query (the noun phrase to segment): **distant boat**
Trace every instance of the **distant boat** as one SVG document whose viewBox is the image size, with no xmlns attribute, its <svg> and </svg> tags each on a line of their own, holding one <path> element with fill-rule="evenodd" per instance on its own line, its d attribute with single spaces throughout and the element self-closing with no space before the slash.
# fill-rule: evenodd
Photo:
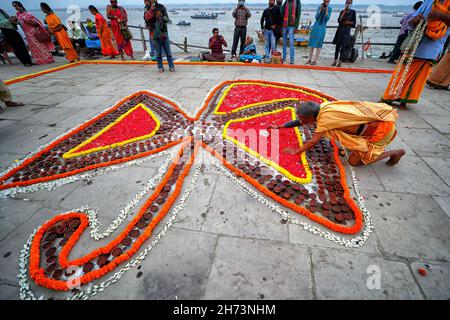
<svg viewBox="0 0 450 320">
<path fill-rule="evenodd" d="M 404 17 L 405 15 L 405 13 L 403 12 L 397 12 L 392 15 L 394 17 Z"/>
<path fill-rule="evenodd" d="M 217 14 L 221 15 L 225 15 L 227 13 L 225 12 L 217 12 Z"/>
<path fill-rule="evenodd" d="M 184 21 L 180 21 L 176 24 L 179 26 L 190 26 L 191 24 L 191 22 L 187 22 L 183 20 Z"/>
<path fill-rule="evenodd" d="M 172 10 L 168 12 L 172 13 L 170 14 L 179 14 L 176 10 Z"/>
<path fill-rule="evenodd" d="M 369 18 L 369 15 L 365 14 L 361 15 L 362 18 Z"/>
<path fill-rule="evenodd" d="M 190 17 L 193 19 L 217 19 L 218 15 L 217 13 L 207 14 L 203 12 L 199 13 L 201 14 L 197 13 L 194 15 Z"/>
</svg>

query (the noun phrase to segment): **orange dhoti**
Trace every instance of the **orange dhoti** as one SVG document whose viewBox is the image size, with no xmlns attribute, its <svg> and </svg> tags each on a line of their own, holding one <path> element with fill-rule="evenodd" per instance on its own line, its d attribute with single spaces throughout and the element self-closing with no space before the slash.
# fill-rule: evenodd
<svg viewBox="0 0 450 320">
<path fill-rule="evenodd" d="M 401 75 L 405 69 L 405 65 L 402 66 L 395 84 L 393 83 L 394 79 L 394 75 L 392 76 L 387 88 L 382 98 L 382 102 L 390 103 L 391 102 L 396 101 L 404 103 L 417 103 L 425 86 L 427 80 L 432 70 L 433 63 L 427 60 L 418 59 L 414 58 L 407 75 L 406 76 L 405 82 L 402 88 L 400 88 L 399 96 L 395 96 L 395 91 L 391 96 L 390 91 L 393 86 L 397 87 L 402 78 Z"/>
<path fill-rule="evenodd" d="M 396 136 L 397 132 L 395 122 L 381 122 L 377 121 L 368 123 L 362 137 L 367 140 L 368 144 L 368 151 L 353 151 L 353 153 L 359 157 L 364 164 L 368 164 L 374 161 L 383 153 L 385 149 L 393 140 Z"/>
<path fill-rule="evenodd" d="M 386 104 L 382 103 L 339 101 L 334 102 L 327 102 L 322 104 L 317 120 L 316 132 L 321 132 L 328 138 L 339 141 L 342 146 L 350 150 L 361 159 L 364 164 L 368 164 L 374 162 L 384 151 L 396 136 L 396 127 L 395 122 L 398 117 L 397 111 Z M 346 133 L 343 128 L 366 124 L 361 135 Z"/>
<path fill-rule="evenodd" d="M 438 64 L 438 65 L 434 67 L 430 77 L 428 81 L 432 86 L 444 88 L 448 87 L 450 84 L 450 51 L 448 51 Z"/>
</svg>

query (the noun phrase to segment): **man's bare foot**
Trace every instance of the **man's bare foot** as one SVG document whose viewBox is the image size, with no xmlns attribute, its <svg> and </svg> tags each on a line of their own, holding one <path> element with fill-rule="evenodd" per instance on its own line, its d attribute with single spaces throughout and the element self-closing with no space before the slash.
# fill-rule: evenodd
<svg viewBox="0 0 450 320">
<path fill-rule="evenodd" d="M 400 150 L 396 150 L 398 151 L 393 155 L 391 156 L 389 161 L 386 162 L 386 165 L 391 166 L 395 166 L 405 154 L 405 150 L 401 149 Z"/>
<path fill-rule="evenodd" d="M 19 102 L 9 101 L 10 102 L 5 102 L 6 106 L 9 107 L 17 107 L 24 106 L 24 104 Z"/>
</svg>

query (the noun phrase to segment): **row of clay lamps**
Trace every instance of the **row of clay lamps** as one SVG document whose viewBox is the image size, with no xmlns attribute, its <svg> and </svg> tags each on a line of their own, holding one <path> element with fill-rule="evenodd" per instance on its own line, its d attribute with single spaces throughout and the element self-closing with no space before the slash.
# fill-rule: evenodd
<svg viewBox="0 0 450 320">
<path fill-rule="evenodd" d="M 67 219 L 59 222 L 47 230 L 42 241 L 42 246 L 43 258 L 45 262 L 45 272 L 47 276 L 55 279 L 59 279 L 62 277 L 70 277 L 76 270 L 67 271 L 64 272 L 60 267 L 58 263 L 58 253 L 62 247 L 66 244 L 69 238 L 76 230 L 80 226 L 80 221 L 77 217 L 73 219 Z"/>
</svg>

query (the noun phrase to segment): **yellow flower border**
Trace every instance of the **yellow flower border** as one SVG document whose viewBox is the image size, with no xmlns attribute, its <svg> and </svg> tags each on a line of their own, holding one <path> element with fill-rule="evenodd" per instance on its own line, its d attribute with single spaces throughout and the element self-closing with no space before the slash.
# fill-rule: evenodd
<svg viewBox="0 0 450 320">
<path fill-rule="evenodd" d="M 243 85 L 257 85 L 265 87 L 269 87 L 282 89 L 300 92 L 305 94 L 311 96 L 321 99 L 324 102 L 328 102 L 329 100 L 322 96 L 297 88 L 293 88 L 285 86 L 255 82 L 244 82 L 240 83 L 234 83 L 229 86 L 224 92 L 218 102 L 214 111 L 214 114 L 219 115 L 225 115 L 229 113 L 233 113 L 249 108 L 261 105 L 275 103 L 285 101 L 299 100 L 294 98 L 289 98 L 277 99 L 255 103 L 246 105 L 235 109 L 230 112 L 220 112 L 218 111 L 230 90 L 236 86 Z"/>
<path fill-rule="evenodd" d="M 228 127 L 233 123 L 242 122 L 263 116 L 274 114 L 288 110 L 290 110 L 294 120 L 296 116 L 295 108 L 291 107 L 287 107 L 285 108 L 276 110 L 262 113 L 255 115 L 238 119 L 228 121 L 224 127 L 222 134 L 222 138 L 230 141 L 244 150 L 250 154 L 256 157 L 263 162 L 268 165 L 272 167 L 284 175 L 291 180 L 298 183 L 305 184 L 310 183 L 312 179 L 312 173 L 307 162 L 305 153 L 301 153 L 301 162 L 305 169 L 306 174 L 306 178 L 301 178 L 294 175 L 274 162 L 264 157 L 257 152 L 247 147 L 246 145 L 227 135 Z M 294 129 L 297 136 L 300 148 L 303 146 L 303 141 L 302 136 L 296 126 Z"/>
<path fill-rule="evenodd" d="M 128 144 L 134 142 L 150 138 L 156 134 L 160 127 L 160 121 L 151 110 L 146 107 L 143 103 L 139 103 L 134 107 L 129 110 L 117 119 L 107 126 L 90 138 L 74 148 L 69 151 L 63 155 L 63 158 L 68 159 L 84 155 L 90 154 L 95 152 L 114 148 Z M 151 117 L 156 123 L 155 129 L 149 134 L 131 139 L 115 143 L 105 146 L 95 148 L 79 152 L 77 151 L 97 138 L 116 125 L 131 113 L 139 108 L 143 108 Z"/>
</svg>

